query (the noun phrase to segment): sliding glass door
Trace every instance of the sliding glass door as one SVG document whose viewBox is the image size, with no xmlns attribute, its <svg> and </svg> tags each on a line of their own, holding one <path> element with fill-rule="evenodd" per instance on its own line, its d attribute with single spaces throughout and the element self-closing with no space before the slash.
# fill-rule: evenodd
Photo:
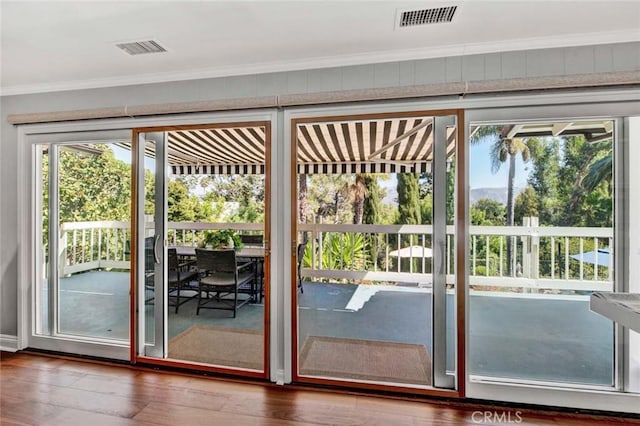
<svg viewBox="0 0 640 426">
<path fill-rule="evenodd" d="M 625 182 L 625 140 L 631 133 L 621 117 L 601 114 L 624 110 L 622 106 L 593 104 L 572 107 L 573 116 L 566 116 L 567 107 L 514 108 L 468 113 L 469 153 L 468 328 L 468 392 L 471 397 L 605 409 L 616 403 L 621 409 L 638 403 L 622 393 L 633 389 L 633 354 L 630 350 L 628 331 L 601 312 L 601 296 L 612 297 L 628 291 L 624 259 L 626 252 L 628 223 L 625 219 L 628 193 Z"/>
<path fill-rule="evenodd" d="M 616 290 L 616 181 L 617 164 L 614 160 L 618 137 L 615 120 L 610 118 L 485 123 L 471 126 L 470 167 L 471 268 L 470 273 L 470 372 L 474 378 L 502 378 L 510 381 L 543 382 L 615 388 L 615 334 L 612 322 L 589 310 L 589 297 L 594 292 L 611 292 Z"/>
<path fill-rule="evenodd" d="M 166 129 L 138 130 L 134 132 L 137 143 L 137 275 L 136 302 L 139 313 L 137 327 L 137 357 L 145 357 L 146 361 L 259 377 L 268 376 L 267 350 L 268 346 L 269 291 L 270 203 L 269 155 L 271 132 L 269 121 L 204 125 L 174 126 Z"/>
<path fill-rule="evenodd" d="M 167 197 L 165 171 L 166 167 L 166 136 L 164 132 L 149 132 L 139 133 L 134 131 L 134 140 L 138 141 L 135 151 L 136 159 L 136 192 L 138 196 L 138 202 L 136 210 L 136 233 L 137 285 L 136 292 L 137 318 L 138 354 L 148 356 L 163 358 L 167 350 L 167 317 L 166 313 L 168 297 L 166 287 L 168 278 L 166 264 L 167 252 L 164 243 L 167 231 L 165 214 Z"/>
<path fill-rule="evenodd" d="M 131 163 L 129 131 L 41 134 L 30 137 L 33 169 L 31 184 L 34 216 L 33 237 L 34 279 L 30 288 L 32 320 L 27 346 L 37 348 L 97 356 L 127 359 L 129 342 L 130 228 Z"/>
<path fill-rule="evenodd" d="M 427 393 L 456 389 L 456 310 L 457 302 L 455 217 L 458 117 L 456 113 L 406 112 L 351 115 L 311 116 L 292 119 L 292 225 L 295 233 L 291 248 L 295 261 L 292 267 L 294 381 L 349 385 Z"/>
</svg>

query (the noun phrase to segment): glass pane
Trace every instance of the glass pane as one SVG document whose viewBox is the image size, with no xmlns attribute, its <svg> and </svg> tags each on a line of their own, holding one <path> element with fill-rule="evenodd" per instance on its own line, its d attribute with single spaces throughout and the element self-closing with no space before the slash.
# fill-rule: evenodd
<svg viewBox="0 0 640 426">
<path fill-rule="evenodd" d="M 87 144 L 59 145 L 58 172 L 58 223 L 59 279 L 57 331 L 62 334 L 127 341 L 129 337 L 130 254 L 128 250 L 130 238 L 129 228 L 131 185 L 131 164 L 130 151 L 121 148 L 115 144 Z"/>
<path fill-rule="evenodd" d="M 614 207 L 613 122 L 606 120 L 587 121 L 529 122 L 475 126 L 470 128 L 470 254 L 470 375 L 502 378 L 610 386 L 614 383 L 614 331 L 611 321 L 589 310 L 589 297 L 592 291 L 614 291 Z"/>
<path fill-rule="evenodd" d="M 445 259 L 446 265 L 446 322 L 446 368 L 447 372 L 456 372 L 456 342 L 457 338 L 456 307 L 456 297 L 457 291 L 455 279 L 456 273 L 456 243 L 455 220 L 456 214 L 455 210 L 456 206 L 456 155 L 457 135 L 456 128 L 452 126 L 447 129 L 447 138 L 446 189 L 446 255 Z"/>
<path fill-rule="evenodd" d="M 50 269 L 49 248 L 49 155 L 48 146 L 44 145 L 39 145 L 35 147 L 37 165 L 36 170 L 40 169 L 40 174 L 36 179 L 37 208 L 39 212 L 38 218 L 41 226 L 37 227 L 40 236 L 39 240 L 41 244 L 37 246 L 36 258 L 38 262 L 37 269 L 37 274 L 38 280 L 35 286 L 36 305 L 36 325 L 35 330 L 36 334 L 50 335 L 49 320 Z"/>
<path fill-rule="evenodd" d="M 139 225 L 144 227 L 144 241 L 138 244 L 143 244 L 144 250 L 144 290 L 143 288 L 145 311 L 145 319 L 144 323 L 145 329 L 144 339 L 146 344 L 150 345 L 154 345 L 156 336 L 155 287 L 156 267 L 154 253 L 154 244 L 155 230 L 154 219 L 156 204 L 156 198 L 155 175 L 156 169 L 155 164 L 156 142 L 152 140 L 145 141 L 144 174 L 144 223 Z"/>
<path fill-rule="evenodd" d="M 168 279 L 167 287 L 168 359 L 194 362 L 235 369 L 264 371 L 265 343 L 265 296 L 268 283 L 265 276 L 265 232 L 269 208 L 266 177 L 267 129 L 262 125 L 248 125 L 241 127 L 210 128 L 167 132 L 168 171 L 167 192 L 168 251 L 167 256 Z"/>
<path fill-rule="evenodd" d="M 432 386 L 432 306 L 433 176 L 432 171 L 433 117 L 418 115 L 414 117 L 391 117 L 380 119 L 350 119 L 299 123 L 297 127 L 297 217 L 298 240 L 297 348 L 298 376 L 407 386 Z"/>
</svg>

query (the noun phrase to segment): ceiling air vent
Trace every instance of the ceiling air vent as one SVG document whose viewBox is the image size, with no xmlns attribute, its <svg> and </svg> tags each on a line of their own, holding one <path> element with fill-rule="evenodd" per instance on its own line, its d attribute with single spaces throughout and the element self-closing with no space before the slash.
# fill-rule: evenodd
<svg viewBox="0 0 640 426">
<path fill-rule="evenodd" d="M 142 41 L 126 43 L 122 43 L 116 44 L 116 46 L 131 55 L 147 54 L 152 53 L 157 53 L 166 52 L 166 49 L 157 42 L 153 40 L 149 40 L 145 41 Z"/>
<path fill-rule="evenodd" d="M 420 25 L 451 22 L 458 6 L 447 6 L 449 7 L 444 7 L 407 11 L 401 12 L 398 24 L 400 28 Z"/>
</svg>

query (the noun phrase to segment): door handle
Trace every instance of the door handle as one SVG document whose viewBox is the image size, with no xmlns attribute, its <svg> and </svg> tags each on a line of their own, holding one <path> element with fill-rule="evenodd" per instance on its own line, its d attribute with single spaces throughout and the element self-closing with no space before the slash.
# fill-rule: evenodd
<svg viewBox="0 0 640 426">
<path fill-rule="evenodd" d="M 440 254 L 439 265 L 437 266 L 438 272 L 439 274 L 444 275 L 445 273 L 445 266 L 446 262 L 445 255 L 446 257 L 445 247 L 445 242 L 443 241 L 439 241 L 438 243 L 438 247 Z"/>
<path fill-rule="evenodd" d="M 155 263 L 159 264 L 160 262 L 160 258 L 158 254 L 157 248 L 158 242 L 160 239 L 160 235 L 156 235 L 155 237 L 154 246 L 153 250 Z"/>
</svg>

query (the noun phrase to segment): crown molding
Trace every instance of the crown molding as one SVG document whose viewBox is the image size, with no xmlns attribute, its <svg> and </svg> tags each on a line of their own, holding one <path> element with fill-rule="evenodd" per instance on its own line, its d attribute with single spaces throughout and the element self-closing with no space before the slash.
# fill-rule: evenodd
<svg viewBox="0 0 640 426">
<path fill-rule="evenodd" d="M 426 59 L 519 51 L 600 45 L 640 41 L 640 30 L 624 30 L 612 32 L 574 34 L 559 36 L 545 37 L 454 45 L 426 48 L 368 52 L 357 54 L 342 55 L 287 61 L 247 64 L 234 66 L 206 68 L 185 71 L 152 73 L 115 77 L 40 84 L 0 87 L 0 96 L 7 96 L 125 86 L 236 76 L 327 68 Z"/>
</svg>

